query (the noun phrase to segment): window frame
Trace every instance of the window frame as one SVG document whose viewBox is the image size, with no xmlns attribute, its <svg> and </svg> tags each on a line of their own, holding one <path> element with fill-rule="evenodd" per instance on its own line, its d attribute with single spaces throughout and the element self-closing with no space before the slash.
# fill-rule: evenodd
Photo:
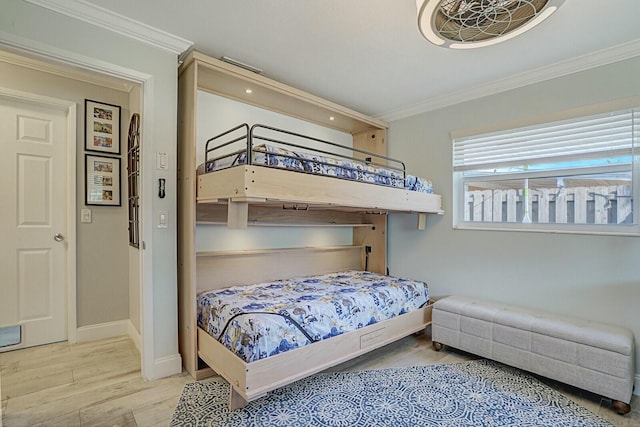
<svg viewBox="0 0 640 427">
<path fill-rule="evenodd" d="M 640 135 L 633 134 L 633 145 L 631 170 L 632 178 L 632 202 L 633 224 L 586 224 L 564 223 L 518 223 L 471 221 L 464 221 L 465 185 L 472 181 L 484 181 L 503 180 L 513 178 L 521 179 L 539 177 L 548 177 L 549 173 L 544 171 L 526 172 L 516 172 L 494 176 L 464 176 L 464 171 L 455 169 L 453 164 L 455 159 L 452 154 L 453 229 L 465 230 L 511 231 L 574 234 L 580 234 L 636 236 L 640 235 Z M 546 114 L 533 119 L 523 120 L 486 127 L 451 132 L 452 151 L 456 140 L 468 137 L 512 130 L 532 126 L 539 126 L 565 120 L 575 119 L 632 108 L 640 109 L 640 96 L 637 96 L 579 108 Z M 588 173 L 621 170 L 622 165 L 572 168 L 562 169 L 557 177 L 578 174 L 584 175 Z"/>
</svg>

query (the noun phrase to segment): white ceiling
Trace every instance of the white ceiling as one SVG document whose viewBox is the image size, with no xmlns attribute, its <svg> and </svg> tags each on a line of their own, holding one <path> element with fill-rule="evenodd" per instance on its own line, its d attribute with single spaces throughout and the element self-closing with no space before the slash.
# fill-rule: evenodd
<svg viewBox="0 0 640 427">
<path fill-rule="evenodd" d="M 533 30 L 504 43 L 478 49 L 450 50 L 432 45 L 417 30 L 416 0 L 86 0 L 90 3 L 192 42 L 196 50 L 217 58 L 224 55 L 260 68 L 266 76 L 370 115 L 390 120 L 499 91 L 614 61 L 640 55 L 640 0 L 566 0 L 556 13 Z"/>
</svg>

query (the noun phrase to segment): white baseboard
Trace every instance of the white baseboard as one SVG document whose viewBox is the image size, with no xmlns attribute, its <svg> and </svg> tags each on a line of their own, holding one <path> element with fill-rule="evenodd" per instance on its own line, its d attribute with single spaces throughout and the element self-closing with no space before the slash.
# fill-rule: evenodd
<svg viewBox="0 0 640 427">
<path fill-rule="evenodd" d="M 127 319 L 125 320 L 117 321 L 81 327 L 77 328 L 76 339 L 78 343 L 103 339 L 125 335 L 129 335 L 129 325 L 130 321 Z"/>
<path fill-rule="evenodd" d="M 158 379 L 166 377 L 177 374 L 182 372 L 182 362 L 180 354 L 169 356 L 162 358 L 154 360 L 153 378 L 149 378 L 152 380 Z"/>
<path fill-rule="evenodd" d="M 141 335 L 136 329 L 131 321 L 129 319 L 128 324 L 128 334 L 132 341 L 133 341 L 136 348 L 141 355 L 142 353 L 142 340 Z"/>
<path fill-rule="evenodd" d="M 81 327 L 77 329 L 76 339 L 78 343 L 103 339 L 121 336 L 129 336 L 140 353 L 142 354 L 142 342 L 141 335 L 128 318 L 127 320 L 117 321 L 100 324 Z M 152 380 L 167 377 L 182 372 L 182 360 L 180 354 L 178 354 L 154 360 L 153 368 L 153 378 L 146 378 Z"/>
</svg>

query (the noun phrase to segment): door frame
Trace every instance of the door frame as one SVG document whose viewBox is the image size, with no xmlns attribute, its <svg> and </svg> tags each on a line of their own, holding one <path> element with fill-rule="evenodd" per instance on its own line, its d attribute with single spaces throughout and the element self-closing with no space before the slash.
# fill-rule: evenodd
<svg viewBox="0 0 640 427">
<path fill-rule="evenodd" d="M 149 381 L 166 375 L 156 369 L 154 332 L 153 327 L 154 308 L 153 281 L 153 247 L 152 243 L 154 179 L 152 174 L 155 161 L 152 150 L 147 147 L 149 141 L 145 135 L 153 135 L 153 113 L 154 83 L 153 75 L 142 72 L 48 45 L 16 35 L 0 32 L 0 46 L 26 56 L 34 56 L 43 60 L 71 67 L 76 67 L 99 74 L 120 78 L 141 85 L 141 98 L 140 113 L 145 119 L 141 121 L 140 138 L 141 149 L 140 154 L 140 171 L 142 179 L 140 217 L 140 239 L 141 245 L 139 259 L 140 306 L 141 364 L 142 376 Z M 74 305 L 74 315 L 78 308 Z M 72 334 L 76 337 L 76 329 Z"/>
<path fill-rule="evenodd" d="M 66 261 L 65 270 L 67 301 L 66 313 L 67 331 L 67 340 L 72 343 L 76 342 L 77 321 L 76 292 L 76 176 L 76 162 L 77 140 L 76 136 L 77 106 L 75 102 L 15 90 L 0 86 L 0 97 L 38 105 L 43 105 L 50 108 L 65 111 L 67 115 L 66 164 L 66 191 L 67 195 L 66 212 L 66 228 L 65 235 L 66 249 L 65 253 Z"/>
</svg>

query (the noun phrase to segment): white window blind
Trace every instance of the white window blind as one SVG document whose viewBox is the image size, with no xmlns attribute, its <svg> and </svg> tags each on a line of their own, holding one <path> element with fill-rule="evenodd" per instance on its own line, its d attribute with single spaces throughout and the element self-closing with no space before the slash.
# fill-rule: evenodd
<svg viewBox="0 0 640 427">
<path fill-rule="evenodd" d="M 607 158 L 634 155 L 634 139 L 640 135 L 640 109 L 634 108 L 560 121 L 490 133 L 458 138 L 453 141 L 453 171 L 462 171 L 474 169 L 524 164 L 554 163 L 592 158 Z"/>
</svg>

